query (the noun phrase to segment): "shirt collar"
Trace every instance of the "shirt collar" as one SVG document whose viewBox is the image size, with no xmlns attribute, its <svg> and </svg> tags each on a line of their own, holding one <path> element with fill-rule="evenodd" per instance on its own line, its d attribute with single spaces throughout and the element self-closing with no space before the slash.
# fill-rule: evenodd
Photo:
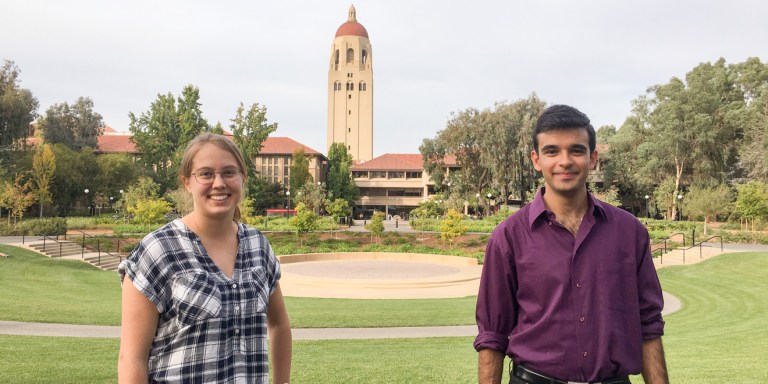
<svg viewBox="0 0 768 384">
<path fill-rule="evenodd" d="M 531 204 L 529 212 L 528 222 L 532 230 L 536 221 L 542 218 L 546 218 L 546 214 L 548 211 L 543 200 L 543 195 L 545 191 L 545 187 L 540 188 Z M 591 212 L 596 219 L 601 219 L 604 221 L 606 218 L 606 213 L 603 204 L 606 204 L 595 198 L 588 190 L 588 207 L 587 212 Z"/>
</svg>

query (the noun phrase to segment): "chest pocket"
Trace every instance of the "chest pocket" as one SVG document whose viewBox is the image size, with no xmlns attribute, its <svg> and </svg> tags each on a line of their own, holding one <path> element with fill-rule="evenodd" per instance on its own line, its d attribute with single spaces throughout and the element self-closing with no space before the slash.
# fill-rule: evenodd
<svg viewBox="0 0 768 384">
<path fill-rule="evenodd" d="M 173 306 L 177 313 L 177 317 L 178 321 L 184 324 L 191 325 L 197 322 L 211 318 L 215 318 L 220 314 L 222 306 L 222 296 L 220 290 L 212 279 L 206 272 L 195 272 L 190 274 L 179 275 L 174 278 L 172 285 Z"/>
<path fill-rule="evenodd" d="M 266 272 L 264 267 L 259 266 L 251 269 L 248 273 L 244 275 L 243 281 L 243 285 L 245 292 L 245 312 L 250 314 L 255 313 L 265 313 L 267 309 L 269 293 L 270 289 Z"/>
</svg>

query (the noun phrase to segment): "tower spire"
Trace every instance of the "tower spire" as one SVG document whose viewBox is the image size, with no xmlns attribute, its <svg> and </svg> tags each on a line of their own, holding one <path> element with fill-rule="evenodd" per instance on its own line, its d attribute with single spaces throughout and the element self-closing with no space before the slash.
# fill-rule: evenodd
<svg viewBox="0 0 768 384">
<path fill-rule="evenodd" d="M 349 10 L 348 22 L 349 21 L 357 21 L 356 18 L 356 10 L 353 4 L 351 4 Z"/>
</svg>

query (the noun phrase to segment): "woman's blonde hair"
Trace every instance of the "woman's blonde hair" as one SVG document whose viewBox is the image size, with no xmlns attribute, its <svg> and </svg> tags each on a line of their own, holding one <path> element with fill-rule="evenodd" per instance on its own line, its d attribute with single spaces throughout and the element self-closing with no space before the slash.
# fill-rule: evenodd
<svg viewBox="0 0 768 384">
<path fill-rule="evenodd" d="M 212 144 L 220 149 L 228 152 L 233 155 L 237 163 L 242 176 L 242 182 L 245 186 L 247 179 L 246 165 L 243 156 L 237 145 L 230 139 L 225 136 L 206 132 L 198 135 L 188 143 L 184 152 L 182 158 L 179 168 L 179 176 L 183 183 L 183 178 L 190 178 L 192 171 L 192 164 L 195 157 L 201 148 L 207 144 Z M 241 218 L 239 206 L 236 206 L 233 219 L 238 222 Z"/>
</svg>

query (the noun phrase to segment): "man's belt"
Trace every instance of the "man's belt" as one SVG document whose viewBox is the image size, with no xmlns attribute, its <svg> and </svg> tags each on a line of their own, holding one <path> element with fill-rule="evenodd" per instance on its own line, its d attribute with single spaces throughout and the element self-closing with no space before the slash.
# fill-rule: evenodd
<svg viewBox="0 0 768 384">
<path fill-rule="evenodd" d="M 585 382 L 563 381 L 544 375 L 538 373 L 517 365 L 513 365 L 512 375 L 532 384 L 631 384 L 627 376 L 617 377 L 594 382 Z"/>
</svg>

